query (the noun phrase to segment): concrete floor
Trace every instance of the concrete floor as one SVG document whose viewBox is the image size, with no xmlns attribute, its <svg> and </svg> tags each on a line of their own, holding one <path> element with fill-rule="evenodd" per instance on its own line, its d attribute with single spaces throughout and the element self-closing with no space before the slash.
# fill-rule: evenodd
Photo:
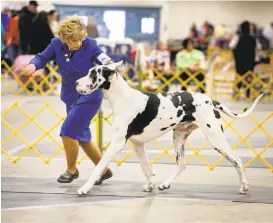
<svg viewBox="0 0 273 223">
<path fill-rule="evenodd" d="M 2 222 L 13 223 L 25 222 L 32 223 L 55 223 L 59 222 L 66 223 L 92 222 L 109 223 L 149 223 L 156 222 L 161 223 L 166 222 L 170 223 L 193 222 L 269 222 L 273 222 L 272 205 L 262 204 L 237 203 L 223 202 L 191 201 L 184 200 L 160 199 L 150 198 L 148 199 L 127 200 L 110 202 L 97 202 L 83 204 L 79 205 L 55 206 L 33 209 L 32 208 L 19 210 L 7 211 L 2 212 Z"/>
<path fill-rule="evenodd" d="M 273 175 L 267 169 L 257 168 L 250 168 L 245 171 L 250 184 L 250 191 L 245 195 L 238 194 L 239 184 L 238 176 L 234 168 L 226 167 L 218 167 L 213 171 L 209 171 L 203 166 L 194 166 L 188 165 L 187 169 L 181 173 L 172 185 L 170 189 L 162 192 L 157 189 L 150 193 L 142 192 L 141 187 L 145 181 L 140 165 L 136 163 L 127 163 L 118 168 L 113 162 L 109 166 L 114 173 L 114 177 L 100 186 L 95 186 L 86 197 L 78 197 L 75 192 L 87 179 L 92 171 L 93 165 L 86 161 L 79 165 L 80 178 L 67 185 L 57 183 L 56 179 L 65 167 L 65 160 L 53 160 L 51 164 L 45 165 L 39 159 L 25 158 L 15 165 L 6 160 L 2 161 L 2 196 L 1 200 L 2 210 L 2 223 L 59 222 L 111 222 L 115 223 L 126 222 L 134 222 L 138 223 L 149 222 L 166 222 L 170 223 L 183 222 L 273 222 L 272 212 L 273 206 Z M 162 164 L 155 164 L 153 169 L 157 186 L 166 179 L 173 170 L 174 165 Z"/>
</svg>

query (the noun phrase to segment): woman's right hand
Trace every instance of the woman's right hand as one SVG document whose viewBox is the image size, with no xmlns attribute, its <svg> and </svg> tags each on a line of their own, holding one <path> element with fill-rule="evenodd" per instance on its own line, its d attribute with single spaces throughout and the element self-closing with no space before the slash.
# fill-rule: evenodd
<svg viewBox="0 0 273 223">
<path fill-rule="evenodd" d="M 24 69 L 25 72 L 29 75 L 33 74 L 35 72 L 36 68 L 34 64 L 28 64 Z"/>
</svg>

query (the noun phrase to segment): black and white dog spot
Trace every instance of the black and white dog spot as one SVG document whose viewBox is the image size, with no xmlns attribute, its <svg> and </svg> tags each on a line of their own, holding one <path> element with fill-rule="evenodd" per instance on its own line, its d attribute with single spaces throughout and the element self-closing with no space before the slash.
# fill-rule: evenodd
<svg viewBox="0 0 273 223">
<path fill-rule="evenodd" d="M 221 129 L 223 133 L 224 131 L 223 126 L 221 124 Z"/>
<path fill-rule="evenodd" d="M 160 129 L 162 131 L 164 131 L 168 129 L 168 127 L 165 127 Z"/>
<path fill-rule="evenodd" d="M 179 109 L 177 113 L 177 117 L 180 117 L 182 115 L 183 111 L 182 109 Z"/>
<path fill-rule="evenodd" d="M 184 116 L 183 115 L 183 119 L 179 122 L 192 122 L 196 120 L 191 114 L 189 114 Z"/>
<path fill-rule="evenodd" d="M 215 117 L 215 118 L 220 119 L 220 114 L 217 110 L 213 109 L 213 110 Z"/>
<path fill-rule="evenodd" d="M 133 135 L 138 135 L 142 133 L 143 133 L 145 127 L 149 125 L 153 119 L 154 120 L 157 117 L 160 104 L 160 100 L 156 94 L 146 93 L 142 93 L 148 96 L 148 100 L 146 104 L 145 110 L 142 112 L 137 114 L 136 116 L 128 126 L 127 130 L 126 139 L 126 140 L 130 138 Z"/>
<path fill-rule="evenodd" d="M 176 160 L 177 166 L 180 158 L 180 153 L 178 151 L 176 154 Z"/>
</svg>

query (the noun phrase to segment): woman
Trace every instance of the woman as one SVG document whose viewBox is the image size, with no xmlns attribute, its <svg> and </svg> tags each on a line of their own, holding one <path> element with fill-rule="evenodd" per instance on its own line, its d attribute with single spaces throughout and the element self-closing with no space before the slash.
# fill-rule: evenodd
<svg viewBox="0 0 273 223">
<path fill-rule="evenodd" d="M 53 39 L 49 45 L 45 50 L 34 57 L 26 68 L 27 74 L 31 74 L 36 70 L 43 68 L 52 59 L 57 61 L 62 78 L 61 99 L 66 105 L 67 116 L 61 128 L 60 136 L 61 136 L 66 155 L 67 163 L 67 171 L 58 178 L 58 182 L 63 183 L 69 183 L 79 177 L 79 172 L 76 166 L 76 162 L 80 145 L 89 158 L 97 165 L 102 157 L 99 148 L 91 141 L 91 132 L 89 127 L 91 119 L 95 116 L 101 105 L 103 97 L 103 92 L 98 90 L 87 96 L 79 95 L 76 90 L 75 81 L 88 73 L 89 69 L 93 67 L 94 60 L 103 64 L 111 63 L 111 59 L 101 50 L 94 39 L 87 37 L 86 27 L 82 19 L 78 16 L 69 16 L 59 23 L 58 37 Z M 112 177 L 112 173 L 110 169 L 106 169 L 96 184 L 101 184 L 106 179 Z"/>
</svg>

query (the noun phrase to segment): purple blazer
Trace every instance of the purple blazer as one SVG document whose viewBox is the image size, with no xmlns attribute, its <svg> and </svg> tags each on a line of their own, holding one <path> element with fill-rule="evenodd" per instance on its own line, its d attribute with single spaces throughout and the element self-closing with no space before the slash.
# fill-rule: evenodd
<svg viewBox="0 0 273 223">
<path fill-rule="evenodd" d="M 48 46 L 44 51 L 36 55 L 29 63 L 34 64 L 37 70 L 45 67 L 48 62 L 52 60 L 56 61 L 59 67 L 60 72 L 62 79 L 61 100 L 69 106 L 71 106 L 77 99 L 79 95 L 76 89 L 75 81 L 83 77 L 88 73 L 89 69 L 94 66 L 94 61 L 99 64 L 98 56 L 104 52 L 100 49 L 95 40 L 87 36 L 83 41 L 82 45 L 79 50 L 75 52 L 72 58 L 69 58 L 69 49 L 67 45 L 61 42 L 60 38 L 54 38 Z M 93 103 L 100 103 L 103 98 L 103 94 L 102 90 L 98 90 L 87 96 L 81 96 L 80 99 L 82 102 Z M 105 54 L 104 61 L 109 59 Z"/>
</svg>

